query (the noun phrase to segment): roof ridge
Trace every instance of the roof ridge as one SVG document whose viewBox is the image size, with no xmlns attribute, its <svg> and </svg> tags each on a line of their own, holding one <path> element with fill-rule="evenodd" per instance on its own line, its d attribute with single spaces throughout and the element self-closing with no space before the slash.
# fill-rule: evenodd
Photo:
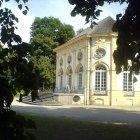
<svg viewBox="0 0 140 140">
<path fill-rule="evenodd" d="M 98 22 L 96 26 L 95 24 L 92 28 L 88 27 L 86 28 L 80 33 L 73 38 L 74 39 L 86 34 L 97 34 L 95 33 L 100 34 L 105 33 L 109 33 L 114 32 L 112 30 L 113 24 L 114 26 L 115 20 L 110 16 L 107 17 Z"/>
</svg>

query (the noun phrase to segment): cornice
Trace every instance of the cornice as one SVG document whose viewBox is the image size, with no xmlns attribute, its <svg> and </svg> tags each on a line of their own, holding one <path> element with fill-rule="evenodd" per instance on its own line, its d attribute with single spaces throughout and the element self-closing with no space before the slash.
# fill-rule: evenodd
<svg viewBox="0 0 140 140">
<path fill-rule="evenodd" d="M 100 37 L 98 36 L 103 37 L 103 36 L 106 37 L 108 36 L 117 37 L 118 34 L 114 32 L 113 32 L 109 34 L 86 34 L 76 38 L 77 37 L 75 37 L 68 41 L 64 44 L 60 46 L 56 47 L 58 48 L 53 49 L 54 52 L 56 52 L 63 49 L 63 48 L 71 46 L 71 45 L 80 41 L 84 39 L 86 39 L 92 37 Z"/>
<path fill-rule="evenodd" d="M 118 33 L 114 32 L 107 34 L 91 34 L 92 37 L 108 37 L 112 36 L 113 37 L 117 37 L 118 35 Z"/>
<path fill-rule="evenodd" d="M 90 35 L 83 35 L 77 38 L 74 38 L 70 40 L 64 44 L 60 46 L 56 47 L 58 48 L 53 49 L 54 52 L 56 52 L 62 49 L 71 45 L 80 41 L 84 39 L 86 39 L 92 36 Z"/>
</svg>

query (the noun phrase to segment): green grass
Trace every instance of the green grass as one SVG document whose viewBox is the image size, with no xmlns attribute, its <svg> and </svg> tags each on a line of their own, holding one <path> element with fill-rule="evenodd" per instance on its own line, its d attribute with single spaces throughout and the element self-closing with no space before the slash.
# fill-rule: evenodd
<svg viewBox="0 0 140 140">
<path fill-rule="evenodd" d="M 119 126 L 117 125 L 109 124 L 93 123 L 95 122 L 79 121 L 70 119 L 62 118 L 49 117 L 26 114 L 27 115 L 24 114 L 26 117 L 31 119 L 34 120 L 37 126 L 37 130 L 33 131 L 33 132 L 36 136 L 38 140 L 140 140 L 140 128 L 132 127 L 124 125 Z"/>
</svg>

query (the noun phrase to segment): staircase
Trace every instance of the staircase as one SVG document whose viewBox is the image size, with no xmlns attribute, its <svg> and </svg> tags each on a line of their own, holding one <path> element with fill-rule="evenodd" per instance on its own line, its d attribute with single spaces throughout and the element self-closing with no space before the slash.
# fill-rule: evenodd
<svg viewBox="0 0 140 140">
<path fill-rule="evenodd" d="M 44 105 L 48 106 L 51 105 L 49 106 L 54 105 L 63 105 L 61 104 L 55 100 L 55 96 L 51 93 L 40 93 L 38 94 L 39 98 L 38 98 L 34 101 L 32 101 L 32 99 L 30 95 L 29 96 L 25 96 L 22 98 L 22 102 L 24 103 L 36 105 L 42 105 L 46 106 Z"/>
</svg>

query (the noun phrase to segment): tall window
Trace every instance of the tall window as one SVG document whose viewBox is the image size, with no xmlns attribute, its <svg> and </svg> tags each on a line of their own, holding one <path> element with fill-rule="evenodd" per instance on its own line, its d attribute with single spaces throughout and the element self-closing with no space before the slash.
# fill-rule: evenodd
<svg viewBox="0 0 140 140">
<path fill-rule="evenodd" d="M 63 87 L 63 75 L 60 75 L 60 89 L 64 88 Z"/>
<path fill-rule="evenodd" d="M 72 75 L 70 74 L 68 75 L 68 79 L 67 83 L 70 88 L 71 88 L 72 84 Z"/>
<path fill-rule="evenodd" d="M 66 72 L 67 76 L 67 84 L 69 87 L 70 89 L 72 86 L 72 69 L 70 65 L 69 65 Z"/>
<path fill-rule="evenodd" d="M 82 89 L 82 75 L 81 71 L 78 75 L 78 88 L 79 90 Z"/>
<path fill-rule="evenodd" d="M 63 69 L 61 67 L 58 74 L 59 78 L 58 76 L 59 80 L 58 78 L 59 84 L 59 89 L 62 90 L 63 86 Z"/>
<path fill-rule="evenodd" d="M 129 92 L 133 91 L 133 85 L 132 78 L 129 78 L 130 71 L 129 73 L 129 71 L 125 71 L 123 74 L 123 91 L 128 91 Z"/>
<path fill-rule="evenodd" d="M 95 80 L 95 91 L 106 91 L 107 89 L 107 73 L 106 68 L 102 65 L 100 65 L 96 67 Z"/>
<path fill-rule="evenodd" d="M 77 80 L 78 88 L 79 90 L 83 88 L 83 68 L 82 64 L 79 64 L 77 70 Z"/>
</svg>

